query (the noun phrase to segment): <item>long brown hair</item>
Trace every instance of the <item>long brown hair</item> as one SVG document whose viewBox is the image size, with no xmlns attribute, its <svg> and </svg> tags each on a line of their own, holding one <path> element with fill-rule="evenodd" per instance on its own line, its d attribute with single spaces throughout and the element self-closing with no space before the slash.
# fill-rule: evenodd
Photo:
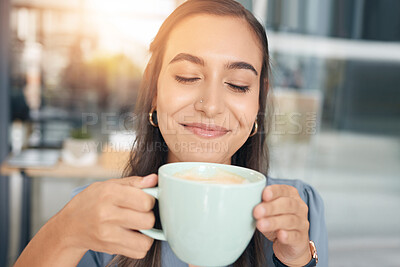
<svg viewBox="0 0 400 267">
<path fill-rule="evenodd" d="M 262 68 L 260 76 L 259 111 L 257 115 L 258 130 L 257 134 L 249 138 L 237 152 L 232 157 L 231 164 L 250 168 L 264 173 L 268 173 L 269 163 L 269 153 L 265 142 L 269 119 L 266 119 L 266 114 L 271 114 L 267 110 L 267 101 L 269 78 L 269 63 L 268 44 L 265 30 L 255 17 L 238 2 L 231 0 L 188 0 L 174 10 L 163 23 L 150 47 L 151 57 L 145 70 L 138 96 L 135 111 L 137 117 L 135 130 L 137 135 L 131 154 L 130 159 L 124 171 L 124 176 L 143 176 L 153 173 L 157 173 L 158 168 L 167 162 L 168 148 L 158 128 L 151 125 L 148 120 L 148 115 L 151 110 L 157 89 L 157 83 L 161 68 L 163 56 L 170 32 L 179 22 L 188 17 L 199 14 L 207 14 L 221 16 L 228 16 L 243 19 L 250 27 L 259 41 L 262 48 L 263 57 Z M 246 250 L 234 264 L 235 267 L 254 266 L 265 266 L 264 243 L 264 237 L 257 229 Z M 131 259 L 120 255 L 115 257 L 109 265 L 117 264 L 124 267 L 130 266 L 157 267 L 161 266 L 161 242 L 156 240 L 144 259 Z M 154 208 L 156 220 L 155 228 L 160 228 L 160 221 L 157 203 Z"/>
</svg>

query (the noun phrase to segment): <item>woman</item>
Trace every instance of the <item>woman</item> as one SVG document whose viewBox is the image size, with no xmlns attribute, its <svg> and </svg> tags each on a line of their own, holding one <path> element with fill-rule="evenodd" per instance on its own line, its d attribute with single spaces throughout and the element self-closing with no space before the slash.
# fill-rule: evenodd
<svg viewBox="0 0 400 267">
<path fill-rule="evenodd" d="M 265 113 L 267 100 L 269 63 L 267 39 L 263 28 L 250 12 L 234 1 L 200 0 L 190 0 L 178 7 L 164 22 L 150 48 L 152 55 L 144 74 L 136 112 L 138 119 L 137 138 L 130 161 L 125 171 L 127 178 L 111 180 L 92 184 L 78 194 L 38 232 L 21 255 L 15 266 L 76 266 L 101 266 L 118 264 L 118 266 L 187 266 L 174 255 L 166 242 L 156 241 L 134 230 L 160 227 L 158 211 L 154 198 L 142 192 L 140 188 L 157 186 L 157 178 L 155 174 L 160 166 L 169 162 L 192 161 L 203 161 L 238 165 L 268 173 L 268 153 L 264 143 L 266 129 Z M 299 181 L 279 180 L 270 178 L 267 186 L 263 192 L 262 203 L 255 207 L 253 215 L 257 221 L 257 230 L 249 245 L 233 266 L 313 266 L 312 252 L 308 241 L 313 240 L 318 248 L 321 266 L 327 266 L 327 243 L 322 200 L 312 188 Z"/>
</svg>

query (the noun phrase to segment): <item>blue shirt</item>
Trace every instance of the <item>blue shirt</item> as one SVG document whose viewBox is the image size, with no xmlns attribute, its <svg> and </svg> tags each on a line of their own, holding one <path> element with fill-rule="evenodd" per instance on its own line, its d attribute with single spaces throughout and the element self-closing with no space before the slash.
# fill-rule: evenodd
<svg viewBox="0 0 400 267">
<path fill-rule="evenodd" d="M 310 240 L 313 240 L 317 249 L 319 261 L 317 266 L 328 266 L 328 242 L 327 231 L 325 222 L 324 207 L 323 201 L 318 192 L 309 185 L 299 180 L 278 179 L 268 178 L 268 185 L 281 184 L 291 185 L 297 189 L 302 200 L 307 204 L 309 209 L 308 218 L 310 225 L 309 234 Z M 114 256 L 108 254 L 89 250 L 82 258 L 77 267 L 103 267 L 107 265 Z M 161 241 L 161 262 L 162 267 L 187 267 L 188 265 L 176 257 L 166 241 Z M 274 266 L 272 259 L 273 250 L 272 247 L 272 242 L 265 238 L 266 244 L 265 249 L 267 260 L 267 266 Z M 84 189 L 83 187 L 74 190 L 73 195 L 75 195 Z"/>
</svg>

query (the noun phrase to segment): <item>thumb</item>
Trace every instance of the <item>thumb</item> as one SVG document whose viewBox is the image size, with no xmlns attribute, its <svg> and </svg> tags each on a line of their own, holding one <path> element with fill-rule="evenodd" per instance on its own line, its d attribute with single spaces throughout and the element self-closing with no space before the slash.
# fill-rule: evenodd
<svg viewBox="0 0 400 267">
<path fill-rule="evenodd" d="M 147 188 L 156 186 L 158 182 L 158 175 L 156 174 L 151 174 L 143 177 L 137 176 L 126 177 L 121 179 L 118 179 L 121 184 L 131 186 L 138 188 Z"/>
</svg>

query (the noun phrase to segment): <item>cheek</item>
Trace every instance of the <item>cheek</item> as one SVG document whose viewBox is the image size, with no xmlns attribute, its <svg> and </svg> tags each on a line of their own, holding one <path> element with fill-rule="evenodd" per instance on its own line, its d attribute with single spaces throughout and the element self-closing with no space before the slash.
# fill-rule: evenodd
<svg viewBox="0 0 400 267">
<path fill-rule="evenodd" d="M 175 81 L 172 77 L 165 77 L 165 74 L 159 81 L 158 85 L 157 94 L 157 106 L 164 110 L 173 111 L 179 109 L 182 105 L 187 104 L 190 99 L 192 98 L 191 91 L 187 89 L 177 85 Z"/>
<path fill-rule="evenodd" d="M 235 117 L 238 122 L 240 127 L 248 129 L 247 128 L 252 127 L 257 115 L 259 103 L 258 100 L 258 92 L 251 95 L 247 95 L 244 97 L 235 101 L 233 101 L 230 105 Z"/>
<path fill-rule="evenodd" d="M 162 133 L 168 139 L 167 135 L 172 135 L 177 133 L 177 126 L 175 121 L 179 121 L 178 115 L 181 114 L 178 112 L 190 103 L 191 99 L 191 95 L 185 92 L 180 88 L 176 86 L 175 82 L 165 78 L 159 81 L 157 92 L 157 113 L 159 126 Z"/>
<path fill-rule="evenodd" d="M 157 109 L 165 116 L 170 117 L 174 117 L 175 120 L 180 121 L 184 120 L 183 115 L 188 116 L 193 116 L 194 109 L 190 110 L 198 96 L 198 89 L 190 86 L 186 86 L 178 84 L 176 80 L 172 76 L 165 74 L 160 77 L 158 84 L 157 95 Z"/>
<path fill-rule="evenodd" d="M 170 114 L 175 108 L 174 106 L 178 104 L 177 102 L 173 100 L 176 94 L 175 89 L 171 81 L 165 77 L 165 75 L 161 76 L 158 83 L 157 94 L 157 109 L 161 118 L 160 119 L 162 120 L 166 114 Z"/>
</svg>

